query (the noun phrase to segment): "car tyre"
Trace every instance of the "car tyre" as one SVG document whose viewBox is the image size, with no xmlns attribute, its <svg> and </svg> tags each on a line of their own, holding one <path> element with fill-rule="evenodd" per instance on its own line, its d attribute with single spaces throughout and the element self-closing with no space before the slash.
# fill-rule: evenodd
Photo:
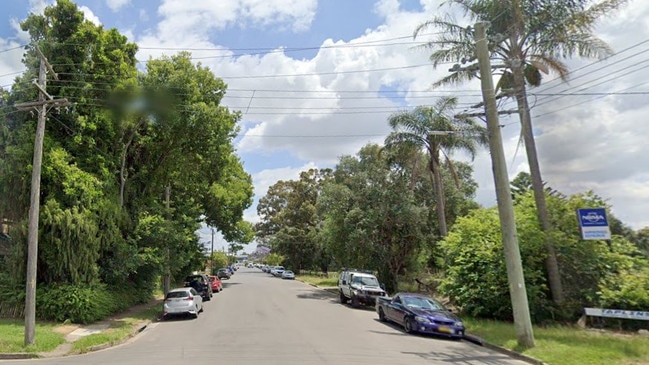
<svg viewBox="0 0 649 365">
<path fill-rule="evenodd" d="M 348 300 L 347 299 L 341 291 L 340 294 L 340 303 L 342 304 L 346 304 Z"/>
<path fill-rule="evenodd" d="M 411 318 L 407 317 L 405 320 L 404 324 L 404 328 L 405 332 L 410 334 L 413 333 L 412 320 Z"/>
<path fill-rule="evenodd" d="M 386 323 L 387 319 L 384 312 L 383 308 L 379 308 L 378 314 L 379 316 L 379 320 Z"/>
<path fill-rule="evenodd" d="M 351 304 L 353 308 L 358 308 L 360 305 L 359 298 L 354 295 L 352 295 L 351 300 Z"/>
</svg>

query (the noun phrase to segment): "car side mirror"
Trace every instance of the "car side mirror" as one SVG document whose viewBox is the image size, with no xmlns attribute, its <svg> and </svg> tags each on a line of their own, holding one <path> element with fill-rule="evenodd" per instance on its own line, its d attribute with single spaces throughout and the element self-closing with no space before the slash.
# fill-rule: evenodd
<svg viewBox="0 0 649 365">
<path fill-rule="evenodd" d="M 380 283 L 380 285 L 379 285 L 381 289 L 385 291 L 386 289 L 385 290 L 385 285 L 386 284 Z"/>
</svg>

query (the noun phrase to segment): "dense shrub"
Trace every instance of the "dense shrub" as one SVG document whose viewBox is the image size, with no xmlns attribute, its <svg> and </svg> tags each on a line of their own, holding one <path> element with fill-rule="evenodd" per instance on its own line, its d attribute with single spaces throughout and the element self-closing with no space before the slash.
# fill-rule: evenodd
<svg viewBox="0 0 649 365">
<path fill-rule="evenodd" d="M 101 284 L 88 286 L 65 284 L 59 284 L 48 287 L 38 289 L 37 296 L 37 314 L 39 318 L 61 322 L 68 320 L 74 323 L 88 323 L 104 319 L 110 315 L 126 309 L 134 305 L 146 302 L 151 299 L 151 290 L 141 289 L 128 285 L 117 290 L 109 288 Z"/>
<path fill-rule="evenodd" d="M 557 251 L 565 298 L 559 307 L 549 299 L 544 261 L 547 255 L 544 243 L 544 233 L 540 231 L 532 195 L 518 197 L 515 211 L 519 242 L 531 315 L 535 323 L 550 320 L 574 320 L 580 316 L 586 306 L 597 306 L 622 309 L 646 309 L 649 303 L 649 264 L 634 245 L 621 236 L 613 236 L 610 246 L 602 241 L 585 241 L 580 239 L 574 214 L 576 206 L 602 206 L 591 196 L 576 196 L 572 197 L 552 196 L 548 201 L 555 229 L 550 238 Z M 474 316 L 510 320 L 512 316 L 511 304 L 498 215 L 496 209 L 481 209 L 459 219 L 440 247 L 443 251 L 446 275 L 439 289 L 467 313 Z"/>
</svg>

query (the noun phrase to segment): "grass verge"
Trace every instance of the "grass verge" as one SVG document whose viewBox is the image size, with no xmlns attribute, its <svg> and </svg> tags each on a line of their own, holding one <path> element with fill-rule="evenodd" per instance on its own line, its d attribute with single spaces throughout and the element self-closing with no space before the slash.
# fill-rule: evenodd
<svg viewBox="0 0 649 365">
<path fill-rule="evenodd" d="M 537 346 L 531 349 L 522 349 L 517 346 L 515 332 L 513 324 L 486 320 L 468 319 L 463 319 L 467 328 L 467 332 L 478 336 L 490 343 L 531 356 L 552 365 L 582 365 L 603 364 L 612 365 L 649 364 L 649 338 L 636 335 L 605 332 L 600 332 L 565 326 L 543 327 L 534 327 L 534 333 Z"/>
<path fill-rule="evenodd" d="M 338 285 L 338 278 L 330 276 L 331 277 L 325 277 L 314 275 L 309 275 L 303 274 L 305 275 L 296 275 L 296 279 L 303 282 L 321 287 L 330 287 Z"/>
<path fill-rule="evenodd" d="M 123 318 L 113 321 L 108 329 L 99 333 L 83 337 L 73 343 L 71 353 L 84 353 L 90 351 L 97 346 L 106 345 L 115 345 L 123 342 L 135 334 L 139 328 L 145 321 L 155 319 L 160 313 L 160 305 L 156 304 L 141 310 Z"/>
<path fill-rule="evenodd" d="M 57 346 L 65 342 L 64 336 L 54 331 L 56 324 L 48 323 L 37 323 L 35 330 L 35 344 L 25 347 L 24 345 L 24 320 L 0 319 L 0 353 L 31 353 L 46 352 L 54 350 Z"/>
</svg>

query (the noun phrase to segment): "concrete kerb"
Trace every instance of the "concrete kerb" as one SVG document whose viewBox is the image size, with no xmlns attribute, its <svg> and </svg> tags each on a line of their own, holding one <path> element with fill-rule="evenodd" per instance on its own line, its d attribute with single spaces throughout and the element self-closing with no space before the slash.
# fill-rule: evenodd
<svg viewBox="0 0 649 365">
<path fill-rule="evenodd" d="M 0 360 L 18 360 L 33 359 L 40 358 L 42 357 L 38 354 L 34 353 L 0 353 Z"/>
<path fill-rule="evenodd" d="M 532 357 L 509 349 L 486 342 L 485 340 L 479 337 L 469 334 L 465 334 L 465 340 L 475 345 L 484 347 L 491 350 L 507 355 L 511 357 L 519 360 L 524 361 L 533 365 L 549 365 L 542 361 Z"/>
</svg>

